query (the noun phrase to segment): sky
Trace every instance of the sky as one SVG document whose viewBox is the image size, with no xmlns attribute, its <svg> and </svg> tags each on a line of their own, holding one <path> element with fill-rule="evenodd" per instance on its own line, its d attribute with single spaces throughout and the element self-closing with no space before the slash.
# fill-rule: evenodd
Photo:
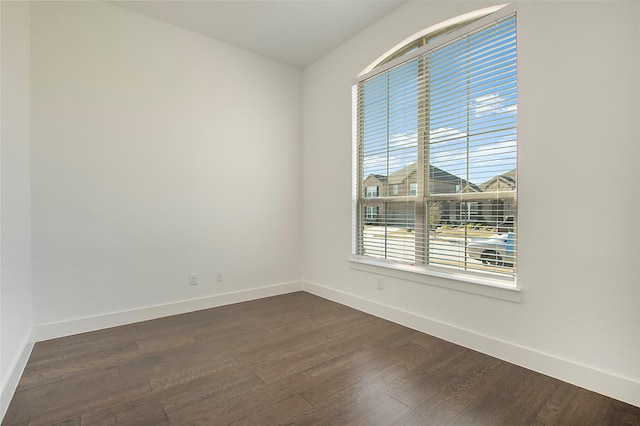
<svg viewBox="0 0 640 426">
<path fill-rule="evenodd" d="M 452 41 L 383 73 L 363 82 L 360 112 L 363 124 L 361 134 L 364 171 L 362 180 L 371 174 L 388 175 L 418 160 L 419 132 L 429 141 L 430 164 L 475 184 L 481 184 L 516 167 L 516 116 L 517 110 L 515 17 L 508 17 L 496 24 L 479 30 L 464 38 Z"/>
</svg>

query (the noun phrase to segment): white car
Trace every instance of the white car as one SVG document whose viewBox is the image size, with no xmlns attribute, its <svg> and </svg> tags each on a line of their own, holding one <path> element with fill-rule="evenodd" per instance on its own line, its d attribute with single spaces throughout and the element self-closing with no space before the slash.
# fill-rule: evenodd
<svg viewBox="0 0 640 426">
<path fill-rule="evenodd" d="M 515 241 L 513 232 L 495 234 L 489 237 L 473 239 L 468 245 L 468 252 L 469 256 L 485 264 L 500 266 L 512 266 L 515 254 Z"/>
</svg>

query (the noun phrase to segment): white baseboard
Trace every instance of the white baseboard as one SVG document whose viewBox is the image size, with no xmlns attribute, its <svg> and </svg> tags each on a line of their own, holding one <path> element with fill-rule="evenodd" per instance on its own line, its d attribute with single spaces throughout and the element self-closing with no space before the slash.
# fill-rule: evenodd
<svg viewBox="0 0 640 426">
<path fill-rule="evenodd" d="M 33 340 L 39 341 L 107 328 L 210 308 L 304 290 L 310 293 L 460 345 L 590 390 L 640 407 L 640 382 L 532 349 L 467 330 L 420 315 L 317 284 L 308 282 L 292 282 L 159 305 L 54 323 L 34 326 Z M 2 390 L 2 416 L 14 392 L 34 343 L 26 343 L 24 351 Z"/>
<path fill-rule="evenodd" d="M 310 293 L 425 333 L 523 367 L 625 402 L 640 407 L 640 382 L 635 380 L 596 369 L 532 349 L 497 339 L 435 320 L 418 314 L 402 310 L 354 295 L 305 281 L 304 290 Z"/>
<path fill-rule="evenodd" d="M 291 282 L 280 284 L 209 296 L 205 297 L 117 312 L 34 326 L 32 331 L 23 344 L 24 349 L 15 362 L 13 367 L 2 384 L 0 399 L 0 423 L 4 417 L 15 392 L 34 346 L 35 342 L 113 327 L 143 321 L 237 303 L 304 290 L 304 282 Z"/>
<path fill-rule="evenodd" d="M 6 378 L 2 384 L 0 395 L 0 422 L 3 420 L 7 410 L 19 383 L 21 377 L 31 353 L 34 345 L 34 340 L 31 334 L 27 335 L 23 344 L 23 349 L 14 362 L 12 366 L 5 376 Z"/>
<path fill-rule="evenodd" d="M 108 328 L 175 315 L 237 303 L 303 290 L 304 282 L 291 282 L 215 295 L 129 310 L 75 319 L 61 322 L 38 325 L 34 326 L 34 335 L 35 341 L 40 341 Z"/>
</svg>

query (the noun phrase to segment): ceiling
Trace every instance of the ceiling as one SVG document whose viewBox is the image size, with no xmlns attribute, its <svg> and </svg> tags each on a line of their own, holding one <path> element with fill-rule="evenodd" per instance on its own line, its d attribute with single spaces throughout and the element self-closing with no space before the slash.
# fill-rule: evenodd
<svg viewBox="0 0 640 426">
<path fill-rule="evenodd" d="M 407 2 L 407 0 L 209 0 L 205 1 L 177 0 L 116 0 L 109 3 L 210 37 L 244 49 L 300 68 L 304 68 L 394 9 Z"/>
</svg>

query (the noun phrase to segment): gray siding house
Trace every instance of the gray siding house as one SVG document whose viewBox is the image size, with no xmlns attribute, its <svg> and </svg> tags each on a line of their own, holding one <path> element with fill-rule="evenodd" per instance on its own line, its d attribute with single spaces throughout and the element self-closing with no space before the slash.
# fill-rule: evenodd
<svg viewBox="0 0 640 426">
<path fill-rule="evenodd" d="M 441 200 L 430 202 L 429 222 L 433 226 L 451 225 L 463 222 L 489 224 L 496 224 L 505 220 L 515 212 L 515 198 L 500 197 L 499 192 L 513 192 L 516 187 L 516 179 L 515 170 L 499 175 L 480 185 L 476 185 L 437 167 L 431 165 L 428 178 L 429 194 L 438 194 Z M 419 183 L 417 163 L 413 163 L 389 175 L 371 174 L 364 179 L 362 189 L 365 200 L 363 204 L 365 223 L 371 225 L 384 224 L 411 229 L 415 227 L 416 212 L 415 197 L 422 193 Z M 481 194 L 482 193 L 497 193 L 495 199 L 490 200 L 473 197 L 466 201 L 452 194 Z M 447 198 L 446 194 L 453 195 Z"/>
</svg>

